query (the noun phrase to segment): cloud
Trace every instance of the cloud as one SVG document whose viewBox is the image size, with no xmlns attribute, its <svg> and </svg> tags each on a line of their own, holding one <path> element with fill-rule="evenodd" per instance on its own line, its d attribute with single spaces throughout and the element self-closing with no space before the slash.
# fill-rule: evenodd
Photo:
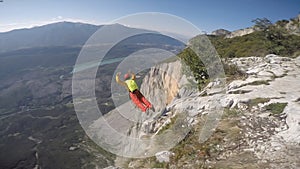
<svg viewBox="0 0 300 169">
<path fill-rule="evenodd" d="M 58 16 L 53 18 L 52 17 L 51 21 L 59 21 L 63 20 L 63 17 L 62 16 Z"/>
</svg>

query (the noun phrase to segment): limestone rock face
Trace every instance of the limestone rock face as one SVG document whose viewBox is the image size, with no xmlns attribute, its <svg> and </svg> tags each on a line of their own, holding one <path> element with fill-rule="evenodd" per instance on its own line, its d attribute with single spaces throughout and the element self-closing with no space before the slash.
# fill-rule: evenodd
<svg viewBox="0 0 300 169">
<path fill-rule="evenodd" d="M 179 61 L 168 63 L 164 63 L 153 67 L 145 78 L 142 85 L 141 90 L 146 97 L 154 104 L 159 113 L 163 113 L 165 115 L 158 118 L 150 118 L 143 116 L 135 118 L 141 112 L 136 112 L 134 107 L 129 103 L 121 106 L 120 110 L 130 109 L 131 114 L 129 119 L 136 119 L 140 125 L 134 122 L 132 124 L 128 119 L 124 120 L 116 111 L 106 114 L 106 120 L 117 127 L 118 132 L 125 132 L 129 137 L 139 138 L 150 137 L 156 134 L 166 126 L 171 125 L 174 117 L 184 117 L 186 123 L 182 124 L 180 128 L 185 128 L 196 125 L 203 116 L 207 118 L 206 123 L 207 130 L 202 130 L 199 134 L 199 141 L 204 141 L 212 135 L 214 127 L 218 126 L 219 121 L 222 117 L 223 109 L 240 111 L 245 113 L 241 116 L 236 117 L 239 124 L 231 129 L 239 131 L 242 136 L 240 142 L 229 142 L 228 145 L 219 145 L 215 147 L 222 150 L 217 159 L 222 161 L 228 159 L 232 160 L 238 159 L 241 154 L 247 153 L 251 154 L 251 158 L 256 159 L 255 163 L 266 164 L 272 168 L 299 168 L 300 120 L 300 57 L 292 59 L 271 54 L 264 57 L 258 57 L 236 58 L 230 60 L 228 64 L 235 64 L 240 69 L 247 74 L 247 78 L 232 81 L 226 85 L 224 92 L 211 92 L 214 86 L 219 83 L 213 81 L 208 84 L 201 92 L 187 87 L 188 78 L 181 74 L 181 64 Z M 286 105 L 281 113 L 277 114 L 273 114 L 268 108 L 269 105 L 282 103 Z M 169 151 L 156 154 L 159 161 L 167 162 L 170 155 Z M 104 130 L 103 125 L 93 129 L 99 132 L 110 133 Z M 253 104 L 254 100 L 261 100 L 255 104 Z M 193 166 L 193 160 L 188 165 Z M 132 161 L 131 165 L 138 165 Z M 95 121 L 94 127 L 97 126 Z M 125 149 L 124 153 L 129 150 Z M 139 147 L 143 147 L 142 143 Z"/>
<path fill-rule="evenodd" d="M 228 34 L 224 37 L 228 38 L 232 38 L 240 36 L 243 36 L 254 32 L 256 30 L 252 27 L 248 28 L 247 28 L 234 31 L 229 34 Z"/>
<path fill-rule="evenodd" d="M 224 35 L 227 35 L 231 33 L 230 31 L 223 29 L 219 29 L 214 31 L 210 34 L 218 36 Z"/>
<path fill-rule="evenodd" d="M 226 33 L 223 31 L 221 31 L 222 29 L 212 32 L 213 35 L 226 35 L 225 38 L 232 38 L 242 36 L 253 33 L 253 32 L 257 30 L 253 27 L 248 27 L 250 28 L 240 29 L 232 32 Z M 300 35 L 300 13 L 298 16 L 288 21 L 283 26 L 283 27 L 287 32 L 291 34 Z M 279 25 L 273 24 L 276 26 L 281 26 Z"/>
<path fill-rule="evenodd" d="M 141 91 L 149 100 L 155 107 L 156 111 L 161 111 L 166 105 L 170 103 L 177 94 L 179 90 L 180 86 L 180 81 L 182 77 L 181 70 L 181 65 L 179 61 L 175 61 L 177 62 L 169 63 L 164 63 L 160 65 L 151 68 L 149 74 L 145 77 L 141 86 Z"/>
<path fill-rule="evenodd" d="M 291 20 L 285 25 L 285 29 L 292 34 L 300 35 L 300 25 L 299 27 L 300 23 L 300 13 L 299 15 L 292 20 Z"/>
<path fill-rule="evenodd" d="M 208 84 L 204 91 L 196 92 L 192 95 L 180 98 L 175 98 L 167 107 L 167 109 L 179 112 L 184 112 L 188 113 L 188 119 L 191 125 L 197 124 L 197 116 L 208 114 L 212 114 L 218 106 L 229 109 L 235 109 L 246 112 L 239 120 L 241 125 L 244 143 L 243 152 L 249 152 L 254 153 L 255 157 L 261 163 L 268 161 L 271 168 L 282 168 L 286 167 L 297 168 L 299 161 L 294 157 L 299 157 L 300 131 L 300 101 L 300 57 L 293 59 L 270 54 L 264 57 L 233 58 L 230 63 L 236 65 L 247 74 L 247 79 L 235 80 L 229 83 L 226 87 L 226 94 L 214 93 L 207 95 L 202 95 L 199 93 L 208 93 L 213 84 Z M 273 115 L 265 109 L 267 106 L 276 103 L 287 103 L 282 113 L 277 115 Z M 259 103 L 252 107 L 249 106 L 251 101 L 257 99 L 266 99 L 266 102 Z M 227 156 L 220 155 L 220 159 L 225 158 L 230 158 L 231 156 Z M 238 156 L 238 152 L 232 153 Z M 209 137 L 209 133 L 206 134 L 205 136 Z M 279 166 L 277 161 L 281 161 Z"/>
</svg>

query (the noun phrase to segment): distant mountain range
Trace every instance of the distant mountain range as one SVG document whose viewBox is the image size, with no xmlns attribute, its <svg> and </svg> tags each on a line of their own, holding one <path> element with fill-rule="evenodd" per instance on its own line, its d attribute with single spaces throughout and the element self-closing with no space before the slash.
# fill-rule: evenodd
<svg viewBox="0 0 300 169">
<path fill-rule="evenodd" d="M 44 67 L 73 66 L 82 47 L 86 42 L 99 28 L 104 27 L 104 25 L 98 26 L 89 24 L 65 22 L 59 22 L 29 29 L 21 29 L 3 33 L 0 33 L 0 79 L 17 74 L 21 71 L 40 66 Z M 105 28 L 107 33 L 102 36 L 96 38 L 102 38 L 111 37 L 116 38 L 122 35 L 126 35 L 130 34 L 135 35 L 125 39 L 118 43 L 110 50 L 105 59 L 111 59 L 124 57 L 139 50 L 150 48 L 158 48 L 174 52 L 179 51 L 184 48 L 184 44 L 173 38 L 160 34 L 157 32 L 134 28 L 127 27 L 119 24 L 114 24 L 110 25 L 105 25 Z"/>
<path fill-rule="evenodd" d="M 67 22 L 58 22 L 60 23 L 55 23 L 33 28 L 27 29 L 20 29 L 2 33 L 0 33 L 0 53 L 19 50 L 20 49 L 24 49 L 29 48 L 59 46 L 76 47 L 84 45 L 88 38 L 104 25 L 96 25 L 79 23 Z M 105 26 L 110 26 L 113 33 L 119 33 L 140 32 L 145 30 L 139 29 L 127 27 L 119 24 L 114 24 Z M 146 40 L 144 36 L 143 38 L 139 38 L 139 42 Z M 149 32 L 158 33 L 153 31 Z M 163 43 L 158 41 L 157 43 Z M 149 36 L 147 38 L 149 41 Z"/>
<path fill-rule="evenodd" d="M 61 23 L 56 23 L 38 27 L 36 27 L 29 29 L 21 29 L 10 31 L 11 32 L 0 33 L 0 52 L 3 52 L 25 48 L 39 47 L 50 46 L 79 46 L 83 45 L 88 38 L 101 27 L 95 25 L 78 23 L 64 22 L 59 22 Z"/>
</svg>

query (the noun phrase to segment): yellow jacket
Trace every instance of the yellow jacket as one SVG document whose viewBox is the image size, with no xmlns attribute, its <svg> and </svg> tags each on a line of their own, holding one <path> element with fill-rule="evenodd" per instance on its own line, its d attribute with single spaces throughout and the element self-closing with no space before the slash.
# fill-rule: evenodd
<svg viewBox="0 0 300 169">
<path fill-rule="evenodd" d="M 120 80 L 119 75 L 120 75 L 119 72 L 116 76 L 116 82 L 121 85 L 125 87 L 128 91 L 132 92 L 137 89 L 138 89 L 138 86 L 135 81 L 135 76 L 132 72 L 131 75 L 131 79 L 124 81 Z"/>
</svg>

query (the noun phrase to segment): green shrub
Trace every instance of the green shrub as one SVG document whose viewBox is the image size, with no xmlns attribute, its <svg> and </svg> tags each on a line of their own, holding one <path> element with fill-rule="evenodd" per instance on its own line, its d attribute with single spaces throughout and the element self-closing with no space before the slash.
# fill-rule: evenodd
<svg viewBox="0 0 300 169">
<path fill-rule="evenodd" d="M 249 103 L 248 104 L 249 108 L 253 108 L 251 107 L 258 105 L 259 103 L 263 103 L 262 104 L 270 101 L 270 98 L 262 98 L 258 97 L 260 98 L 251 99 Z"/>
<path fill-rule="evenodd" d="M 224 70 L 225 73 L 227 78 L 228 78 L 228 82 L 229 81 L 236 79 L 239 79 L 247 76 L 247 74 L 241 71 L 238 67 L 239 66 L 237 66 L 233 64 L 227 64 L 226 62 L 222 62 Z"/>
<path fill-rule="evenodd" d="M 211 42 L 215 47 L 219 55 L 224 58 L 242 57 L 257 56 L 264 56 L 267 54 L 271 53 L 283 56 L 291 57 L 295 55 L 295 53 L 299 53 L 300 49 L 300 36 L 293 34 L 289 33 L 286 29 L 280 26 L 270 25 L 268 29 L 254 32 L 250 34 L 238 37 L 230 38 L 226 38 L 223 36 L 216 36 L 208 35 Z"/>
<path fill-rule="evenodd" d="M 268 105 L 265 107 L 265 108 L 273 114 L 281 114 L 286 106 L 287 106 L 287 103 L 272 103 Z"/>
<path fill-rule="evenodd" d="M 184 62 L 187 67 L 184 66 L 183 71 L 183 73 L 194 77 L 198 84 L 198 88 L 200 91 L 203 87 L 203 86 L 207 84 L 208 74 L 205 66 L 199 57 L 192 49 L 188 47 L 189 48 L 184 49 L 181 53 L 178 54 L 178 57 Z"/>
</svg>

